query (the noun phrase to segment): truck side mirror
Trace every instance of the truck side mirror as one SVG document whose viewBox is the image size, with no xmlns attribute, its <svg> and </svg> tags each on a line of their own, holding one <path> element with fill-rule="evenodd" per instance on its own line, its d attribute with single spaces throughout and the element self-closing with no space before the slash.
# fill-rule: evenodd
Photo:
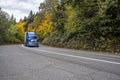
<svg viewBox="0 0 120 80">
<path fill-rule="evenodd" d="M 41 40 L 39 39 L 41 38 L 37 38 L 37 41 Z"/>
</svg>

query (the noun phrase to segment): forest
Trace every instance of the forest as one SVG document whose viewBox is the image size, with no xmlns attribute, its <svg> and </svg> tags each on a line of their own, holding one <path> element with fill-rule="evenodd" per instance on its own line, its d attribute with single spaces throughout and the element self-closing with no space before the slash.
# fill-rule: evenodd
<svg viewBox="0 0 120 80">
<path fill-rule="evenodd" d="M 45 0 L 42 4 L 41 2 L 39 8 L 38 6 L 39 11 L 35 13 L 31 11 L 30 11 L 28 16 L 26 16 L 18 22 L 16 22 L 14 16 L 10 16 L 5 12 L 1 9 L 0 10 L 0 44 L 23 43 L 24 41 L 24 33 L 27 31 L 34 31 L 40 39 L 40 43 L 46 45 L 59 47 L 83 50 L 102 51 L 116 53 L 120 53 L 120 0 Z"/>
</svg>

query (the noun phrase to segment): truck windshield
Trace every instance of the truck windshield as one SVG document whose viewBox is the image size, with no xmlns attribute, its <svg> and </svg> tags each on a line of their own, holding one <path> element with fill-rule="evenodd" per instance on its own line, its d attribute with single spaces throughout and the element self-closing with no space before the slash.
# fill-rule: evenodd
<svg viewBox="0 0 120 80">
<path fill-rule="evenodd" d="M 34 36 L 29 36 L 29 39 L 36 39 L 38 37 Z"/>
</svg>

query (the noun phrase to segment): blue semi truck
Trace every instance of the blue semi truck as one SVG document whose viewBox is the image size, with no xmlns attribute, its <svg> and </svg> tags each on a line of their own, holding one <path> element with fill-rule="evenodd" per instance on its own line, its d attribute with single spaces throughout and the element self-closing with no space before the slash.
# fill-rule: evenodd
<svg viewBox="0 0 120 80">
<path fill-rule="evenodd" d="M 25 46 L 30 47 L 39 47 L 39 44 L 38 39 L 35 33 L 36 32 L 25 32 L 24 43 Z"/>
</svg>

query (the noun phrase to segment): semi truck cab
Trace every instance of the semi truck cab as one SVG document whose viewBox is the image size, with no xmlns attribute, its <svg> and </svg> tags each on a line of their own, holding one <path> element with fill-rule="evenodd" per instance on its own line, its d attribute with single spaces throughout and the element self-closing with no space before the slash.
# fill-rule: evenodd
<svg viewBox="0 0 120 80">
<path fill-rule="evenodd" d="M 39 47 L 39 44 L 38 39 L 35 33 L 36 32 L 25 32 L 25 34 L 24 45 L 28 47 L 33 47 L 31 46 L 35 47 Z"/>
</svg>

